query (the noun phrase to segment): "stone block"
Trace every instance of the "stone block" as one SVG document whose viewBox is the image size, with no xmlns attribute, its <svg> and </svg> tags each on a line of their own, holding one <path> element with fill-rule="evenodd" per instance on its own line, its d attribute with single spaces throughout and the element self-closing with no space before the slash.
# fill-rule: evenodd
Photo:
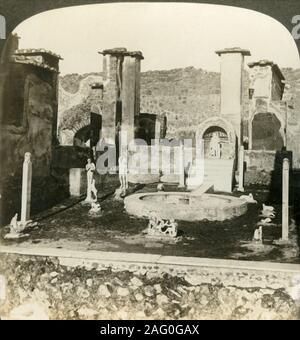
<svg viewBox="0 0 300 340">
<path fill-rule="evenodd" d="M 71 168 L 69 172 L 69 185 L 70 195 L 73 196 L 78 197 L 84 194 L 86 190 L 86 173 L 85 169 L 81 168 Z"/>
</svg>

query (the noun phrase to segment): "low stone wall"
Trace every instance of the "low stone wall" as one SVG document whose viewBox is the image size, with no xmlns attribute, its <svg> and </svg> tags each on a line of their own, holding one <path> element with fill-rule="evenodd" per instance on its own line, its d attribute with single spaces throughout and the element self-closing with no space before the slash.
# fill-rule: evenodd
<svg viewBox="0 0 300 340">
<path fill-rule="evenodd" d="M 155 264 L 146 263 L 124 264 L 115 262 L 113 254 L 111 261 L 98 263 L 91 257 L 90 261 L 83 259 L 12 255 L 0 254 L 0 275 L 4 275 L 6 282 L 6 290 L 5 299 L 1 300 L 0 293 L 0 315 L 2 319 L 34 318 L 57 319 L 300 319 L 299 305 L 288 293 L 294 274 L 287 270 L 273 272 L 235 268 L 219 268 L 215 266 L 201 268 L 179 265 L 184 259 L 173 265 L 165 263 Z M 137 258 L 137 254 L 128 254 L 129 259 Z"/>
</svg>

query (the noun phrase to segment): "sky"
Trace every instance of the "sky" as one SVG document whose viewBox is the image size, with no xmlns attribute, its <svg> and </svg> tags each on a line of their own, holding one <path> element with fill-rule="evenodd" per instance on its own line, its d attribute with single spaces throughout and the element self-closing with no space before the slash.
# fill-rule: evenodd
<svg viewBox="0 0 300 340">
<path fill-rule="evenodd" d="M 59 63 L 61 74 L 75 73 L 79 74 L 102 71 L 102 56 L 96 52 L 116 47 L 123 47 L 134 51 L 138 50 L 142 51 L 145 59 L 142 63 L 142 71 L 172 69 L 192 66 L 210 71 L 219 71 L 220 63 L 215 51 L 227 47 L 239 47 L 249 49 L 252 55 L 245 60 L 248 62 L 266 59 L 276 62 L 280 67 L 300 68 L 300 64 L 298 51 L 295 42 L 287 29 L 274 19 L 258 12 L 226 6 L 198 4 L 160 3 L 124 3 L 120 4 L 87 5 L 67 8 L 45 12 L 28 19 L 19 25 L 15 31 L 20 37 L 20 48 L 45 48 L 61 55 L 65 59 Z"/>
</svg>

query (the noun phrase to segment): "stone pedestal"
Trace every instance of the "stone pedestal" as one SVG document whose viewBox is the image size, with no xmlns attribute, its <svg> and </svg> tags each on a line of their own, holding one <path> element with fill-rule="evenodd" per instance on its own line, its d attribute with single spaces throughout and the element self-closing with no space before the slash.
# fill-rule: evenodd
<svg viewBox="0 0 300 340">
<path fill-rule="evenodd" d="M 85 169 L 81 168 L 71 168 L 69 172 L 69 187 L 70 195 L 76 197 L 78 197 L 86 193 L 86 173 Z"/>
<path fill-rule="evenodd" d="M 184 149 L 184 145 L 182 141 L 180 145 L 179 156 L 180 157 L 179 164 L 179 188 L 184 188 L 185 186 L 185 164 Z"/>
</svg>

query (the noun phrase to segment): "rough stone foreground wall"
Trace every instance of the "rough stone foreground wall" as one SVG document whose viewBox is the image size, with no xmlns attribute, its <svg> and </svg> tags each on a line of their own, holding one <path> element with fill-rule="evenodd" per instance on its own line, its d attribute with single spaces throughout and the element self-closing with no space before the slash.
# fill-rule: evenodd
<svg viewBox="0 0 300 340">
<path fill-rule="evenodd" d="M 210 272 L 204 270 L 202 274 L 195 275 L 191 269 L 172 270 L 161 270 L 157 267 L 132 266 L 129 270 L 119 271 L 108 268 L 97 268 L 97 263 L 85 268 L 72 267 L 53 258 L 33 257 L 1 254 L 0 259 L 0 274 L 5 276 L 7 284 L 6 299 L 0 301 L 0 318 L 20 318 L 29 317 L 37 314 L 41 317 L 53 319 L 231 319 L 300 319 L 300 307 L 277 282 L 284 281 L 288 274 L 283 272 L 277 276 L 261 274 L 256 275 L 241 271 L 237 272 L 232 270 L 222 276 L 217 269 Z M 249 279 L 249 287 L 244 285 Z"/>
</svg>

